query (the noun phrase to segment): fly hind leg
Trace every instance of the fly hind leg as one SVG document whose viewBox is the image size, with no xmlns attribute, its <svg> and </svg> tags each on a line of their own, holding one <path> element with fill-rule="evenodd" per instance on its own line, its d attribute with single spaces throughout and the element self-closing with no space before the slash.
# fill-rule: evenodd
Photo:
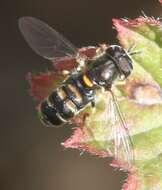
<svg viewBox="0 0 162 190">
<path fill-rule="evenodd" d="M 92 113 L 95 113 L 96 111 L 96 104 L 95 100 L 93 100 L 91 101 Z"/>
<path fill-rule="evenodd" d="M 83 113 L 81 114 L 80 114 L 76 116 L 73 118 L 72 117 L 71 123 L 73 123 L 78 127 L 83 128 L 85 125 L 86 120 L 89 115 L 88 113 Z"/>
</svg>

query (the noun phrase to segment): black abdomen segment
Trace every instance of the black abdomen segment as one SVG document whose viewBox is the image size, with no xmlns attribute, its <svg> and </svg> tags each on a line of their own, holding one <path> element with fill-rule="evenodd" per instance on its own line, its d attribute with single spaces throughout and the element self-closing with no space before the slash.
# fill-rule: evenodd
<svg viewBox="0 0 162 190">
<path fill-rule="evenodd" d="M 94 96 L 94 90 L 93 90 L 85 85 L 83 79 L 82 80 L 83 76 L 82 74 L 80 75 L 71 75 L 62 85 L 62 86 L 53 91 L 47 100 L 46 100 L 42 103 L 40 108 L 41 116 L 42 119 L 45 124 L 51 124 L 55 126 L 61 125 L 61 124 L 66 122 L 74 116 L 80 109 L 84 108 L 87 104 L 93 100 Z"/>
<path fill-rule="evenodd" d="M 44 103 L 43 101 L 40 107 L 40 118 L 44 124 L 48 125 L 50 124 L 54 125 L 58 126 L 56 125 L 60 125 L 62 124 L 62 120 L 57 116 L 57 110 L 54 108 L 48 105 L 48 103 L 45 99 Z"/>
</svg>

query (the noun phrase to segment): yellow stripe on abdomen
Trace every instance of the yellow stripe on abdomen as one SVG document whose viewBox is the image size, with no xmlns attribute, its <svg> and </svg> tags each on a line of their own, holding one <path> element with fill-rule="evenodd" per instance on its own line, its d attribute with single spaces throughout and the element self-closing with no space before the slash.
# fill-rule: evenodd
<svg viewBox="0 0 162 190">
<path fill-rule="evenodd" d="M 88 77 L 88 76 L 84 74 L 83 76 L 83 80 L 86 85 L 86 86 L 91 87 L 93 87 L 93 83 L 92 82 Z"/>
</svg>

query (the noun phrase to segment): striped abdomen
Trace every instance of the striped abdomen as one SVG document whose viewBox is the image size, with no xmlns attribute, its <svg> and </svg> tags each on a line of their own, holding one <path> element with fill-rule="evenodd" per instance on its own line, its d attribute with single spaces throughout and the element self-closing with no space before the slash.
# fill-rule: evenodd
<svg viewBox="0 0 162 190">
<path fill-rule="evenodd" d="M 77 74 L 78 75 L 73 75 L 68 78 L 62 85 L 52 92 L 48 99 L 44 101 L 41 105 L 41 118 L 44 122 L 48 124 L 59 125 L 67 121 L 77 114 L 80 109 L 84 108 L 87 104 L 93 100 L 94 96 L 94 91 L 92 88 L 93 85 L 86 75 L 80 74 L 81 75 Z"/>
</svg>

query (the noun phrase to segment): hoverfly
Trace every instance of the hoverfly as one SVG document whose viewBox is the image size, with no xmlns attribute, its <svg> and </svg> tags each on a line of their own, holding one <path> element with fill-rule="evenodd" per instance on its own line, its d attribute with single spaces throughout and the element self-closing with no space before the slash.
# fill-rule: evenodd
<svg viewBox="0 0 162 190">
<path fill-rule="evenodd" d="M 45 124 L 58 127 L 66 123 L 70 123 L 71 119 L 75 117 L 82 110 L 88 105 L 95 106 L 95 94 L 101 88 L 110 93 L 111 97 L 110 102 L 110 108 L 107 113 L 112 124 L 114 132 L 115 153 L 115 157 L 118 158 L 118 149 L 123 149 L 124 155 L 127 161 L 130 162 L 133 160 L 133 151 L 131 138 L 130 138 L 128 129 L 115 97 L 111 89 L 112 85 L 115 80 L 124 80 L 130 75 L 133 68 L 131 59 L 128 52 L 118 45 L 102 45 L 95 49 L 95 54 L 90 58 L 78 51 L 76 47 L 52 28 L 40 20 L 30 17 L 24 17 L 19 19 L 19 28 L 28 44 L 37 54 L 53 62 L 58 64 L 62 62 L 62 60 L 75 59 L 77 64 L 66 77 L 62 82 L 62 84 L 53 90 L 51 94 L 41 102 L 40 107 L 41 119 Z"/>
</svg>

